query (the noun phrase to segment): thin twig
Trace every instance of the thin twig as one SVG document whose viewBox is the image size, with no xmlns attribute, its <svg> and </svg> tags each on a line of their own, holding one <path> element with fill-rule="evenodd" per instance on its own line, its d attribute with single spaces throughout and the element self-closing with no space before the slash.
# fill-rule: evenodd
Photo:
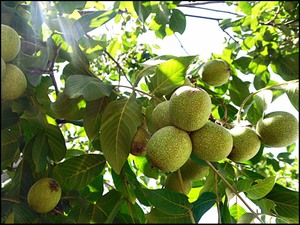
<svg viewBox="0 0 300 225">
<path fill-rule="evenodd" d="M 215 175 L 214 178 L 215 180 L 214 185 L 215 183 L 214 187 L 215 185 L 216 200 L 217 208 L 218 218 L 218 222 L 220 225 L 221 221 L 221 216 L 220 205 L 220 201 L 218 191 L 218 184 L 217 173 L 213 174 Z"/>
<path fill-rule="evenodd" d="M 217 174 L 223 181 L 231 191 L 234 191 L 232 192 L 236 194 L 235 195 L 239 197 L 239 198 L 251 212 L 261 223 L 264 223 L 258 215 L 248 204 L 239 194 L 233 186 L 222 176 L 219 172 L 209 161 L 205 160 L 205 161 L 209 166 L 212 170 L 213 169 L 216 174 L 217 172 Z"/>
<path fill-rule="evenodd" d="M 175 32 L 174 35 L 175 37 L 179 43 L 181 48 L 185 51 L 185 52 L 189 57 L 189 54 L 186 50 L 182 44 L 182 43 L 177 36 Z"/>
<path fill-rule="evenodd" d="M 227 3 L 224 1 L 200 1 L 202 2 L 193 3 L 179 4 L 176 6 L 194 6 L 203 5 L 214 4 L 218 3 L 216 4 L 223 3 Z"/>
<path fill-rule="evenodd" d="M 286 82 L 280 83 L 270 86 L 265 87 L 260 89 L 255 92 L 251 93 L 250 95 L 245 98 L 241 105 L 239 110 L 237 114 L 237 121 L 239 124 L 241 119 L 240 116 L 241 118 L 241 113 L 245 105 L 250 98 L 260 92 L 265 90 L 274 89 L 272 88 L 276 89 L 277 87 L 281 87 L 281 86 L 290 84 L 291 83 L 295 83 L 299 82 L 299 79 L 295 79 L 297 80 L 291 80 Z"/>
<path fill-rule="evenodd" d="M 233 15 L 238 16 L 242 16 L 242 15 L 232 12 L 221 10 L 206 8 L 202 7 L 198 7 L 197 4 L 180 4 L 176 6 L 181 7 L 186 7 L 191 8 L 204 10 L 216 12 L 220 13 L 224 13 Z"/>
<path fill-rule="evenodd" d="M 50 76 L 55 89 L 56 95 L 60 94 L 59 93 L 59 90 L 55 79 L 54 72 L 53 73 L 54 69 L 55 62 L 59 54 L 59 53 L 62 43 L 59 43 L 58 47 L 57 48 L 56 53 L 53 59 L 50 63 L 49 68 L 49 74 Z"/>
<path fill-rule="evenodd" d="M 117 66 L 122 73 L 122 74 L 126 79 L 128 82 L 128 83 L 132 85 L 131 81 L 130 81 L 126 75 L 125 71 L 123 69 L 119 63 L 112 57 L 110 53 L 105 50 L 104 49 L 104 53 L 107 54 L 107 55 Z"/>
<path fill-rule="evenodd" d="M 126 88 L 134 90 L 150 97 L 153 98 L 159 102 L 162 102 L 162 100 L 157 97 L 156 96 L 140 90 L 136 89 L 133 87 L 131 87 L 123 85 L 113 85 L 113 86 Z"/>
<path fill-rule="evenodd" d="M 215 20 L 219 22 L 220 21 L 224 19 L 220 18 L 214 18 L 210 17 L 200 16 L 188 14 L 184 14 L 185 16 L 198 18 L 202 19 Z"/>
</svg>

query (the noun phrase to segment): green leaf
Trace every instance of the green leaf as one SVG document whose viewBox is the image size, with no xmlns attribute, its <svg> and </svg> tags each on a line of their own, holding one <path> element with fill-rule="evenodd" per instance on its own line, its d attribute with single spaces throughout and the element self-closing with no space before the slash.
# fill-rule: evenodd
<svg viewBox="0 0 300 225">
<path fill-rule="evenodd" d="M 162 212 L 169 215 L 186 215 L 192 207 L 192 204 L 188 202 L 188 197 L 185 195 L 165 189 L 161 189 L 153 190 L 142 188 L 144 189 L 142 189 L 149 202 L 156 208 Z"/>
<path fill-rule="evenodd" d="M 145 214 L 140 205 L 136 203 L 132 204 L 128 203 L 129 202 L 124 201 L 122 205 L 121 204 L 119 212 L 116 216 L 116 220 L 114 221 L 121 221 L 121 223 L 130 224 L 145 224 L 146 222 Z"/>
<path fill-rule="evenodd" d="M 232 217 L 229 209 L 229 205 L 227 196 L 226 196 L 223 204 L 222 200 L 219 205 L 220 209 L 221 221 L 223 224 L 230 224 L 234 223 L 234 221 Z"/>
<path fill-rule="evenodd" d="M 148 223 L 153 224 L 158 224 L 162 223 L 167 224 L 191 224 L 192 222 L 189 213 L 187 213 L 183 215 L 171 215 L 164 213 L 156 208 L 152 208 L 151 210 L 146 216 Z"/>
<path fill-rule="evenodd" d="M 135 97 L 131 97 L 127 99 L 120 99 L 109 103 L 103 112 L 101 124 L 100 133 L 101 148 L 106 159 L 111 166 L 117 174 L 119 174 L 129 154 L 131 146 L 131 141 L 135 133 L 137 128 L 142 122 L 142 117 L 141 108 L 136 102 Z"/>
<path fill-rule="evenodd" d="M 246 81 L 242 81 L 241 79 L 236 76 L 232 76 L 232 80 L 230 82 L 228 87 L 229 91 L 229 94 L 232 101 L 235 105 L 240 106 L 244 100 L 244 99 L 248 97 L 250 93 L 249 90 L 249 88 L 250 82 Z"/>
<path fill-rule="evenodd" d="M 48 154 L 49 158 L 56 162 L 60 161 L 61 160 L 65 157 L 66 151 L 66 146 L 64 137 L 59 127 L 49 124 L 46 127 L 46 132 L 48 143 L 50 147 Z"/>
<path fill-rule="evenodd" d="M 140 20 L 144 23 L 150 14 L 151 12 L 151 4 L 150 6 L 149 2 L 137 1 L 133 1 L 133 3 L 134 9 Z"/>
<path fill-rule="evenodd" d="M 242 1 L 240 2 L 238 2 L 238 6 L 239 6 L 242 12 L 248 15 L 251 15 L 252 7 L 250 3 L 246 1 L 247 2 Z"/>
<path fill-rule="evenodd" d="M 98 28 L 112 19 L 118 14 L 115 10 L 98 10 L 94 12 L 84 15 L 74 22 L 72 28 L 75 33 L 74 35 L 76 40 L 79 40 L 82 36 L 96 28 Z"/>
<path fill-rule="evenodd" d="M 263 88 L 267 86 L 270 80 L 270 73 L 269 71 L 265 71 L 261 74 L 259 74 L 254 77 L 254 86 L 256 90 L 262 89 Z"/>
<path fill-rule="evenodd" d="M 75 213 L 78 214 L 82 214 L 81 218 L 77 220 L 77 222 L 86 223 L 105 223 L 105 222 L 108 218 L 110 214 L 121 199 L 121 193 L 117 192 L 116 190 L 112 189 L 104 195 L 102 196 L 100 195 L 96 203 L 94 204 L 89 204 L 87 208 L 81 208 L 81 212 Z M 68 215 L 72 217 L 74 215 Z"/>
<path fill-rule="evenodd" d="M 100 174 L 104 167 L 106 162 L 104 156 L 97 154 L 86 154 L 84 155 L 76 156 L 66 160 L 64 162 L 60 163 L 54 167 L 53 172 L 53 178 L 57 180 L 61 185 L 64 190 L 80 190 L 88 184 Z"/>
<path fill-rule="evenodd" d="M 174 58 L 162 63 L 157 67 L 156 72 L 150 79 L 150 81 L 149 88 L 152 93 L 159 97 L 163 96 L 161 95 L 166 95 L 173 91 L 176 88 L 184 84 L 185 80 L 186 73 L 189 66 L 195 57 L 196 56 L 189 56 L 185 57 L 180 57 Z"/>
<path fill-rule="evenodd" d="M 44 47 L 42 47 L 39 52 L 38 56 L 33 56 L 22 53 L 16 58 L 16 62 L 15 63 L 24 73 L 29 83 L 30 84 L 35 87 L 39 85 L 41 81 L 42 75 L 43 75 L 45 70 L 47 70 L 47 64 L 50 59 L 48 58 L 50 57 L 48 48 Z"/>
<path fill-rule="evenodd" d="M 287 81 L 300 78 L 299 77 L 299 52 L 291 54 L 285 56 L 281 56 L 272 61 L 272 62 L 270 65 L 273 72 L 277 74 Z"/>
<path fill-rule="evenodd" d="M 225 30 L 230 27 L 239 27 L 243 24 L 245 17 L 240 18 L 226 19 L 224 19 L 222 20 L 219 25 L 222 30 Z"/>
<path fill-rule="evenodd" d="M 158 168 L 152 168 L 151 163 L 146 156 L 136 156 L 138 157 L 134 157 L 133 161 L 138 170 L 146 176 L 151 178 L 158 179 L 159 173 L 159 172 Z"/>
<path fill-rule="evenodd" d="M 246 213 L 246 210 L 241 206 L 236 203 L 235 203 L 230 207 L 229 211 L 230 209 L 230 213 L 233 218 L 237 221 L 241 219 L 240 218 Z"/>
<path fill-rule="evenodd" d="M 19 121 L 19 117 L 17 113 L 16 112 L 12 112 L 12 109 L 9 107 L 6 108 L 2 107 L 1 108 L 1 129 L 2 129 L 6 128 L 15 124 Z"/>
<path fill-rule="evenodd" d="M 21 199 L 23 198 L 25 199 L 31 186 L 32 186 L 34 182 L 32 176 L 32 169 L 28 166 L 30 166 L 28 162 L 24 159 L 25 160 L 21 160 L 16 170 L 16 172 L 13 177 L 13 182 L 11 182 L 11 186 L 9 186 L 9 190 L 7 193 L 8 196 L 16 196 L 16 197 Z M 25 151 L 27 150 L 26 148 Z"/>
<path fill-rule="evenodd" d="M 112 86 L 111 85 L 107 83 L 103 83 L 100 79 L 93 77 L 86 76 L 80 75 L 73 75 L 69 77 L 68 77 L 66 81 L 65 91 L 66 95 L 70 98 L 76 98 L 82 95 L 84 99 L 88 101 L 92 101 L 95 100 L 104 96 L 109 96 L 112 90 Z"/>
<path fill-rule="evenodd" d="M 39 173 L 44 171 L 46 167 L 47 163 L 47 158 L 50 147 L 47 141 L 47 137 L 45 132 L 40 132 L 35 138 L 32 148 L 32 158 L 35 165 L 36 171 Z"/>
<path fill-rule="evenodd" d="M 70 14 L 76 9 L 83 9 L 86 3 L 86 1 L 59 1 L 55 2 L 57 8 L 61 13 L 65 13 Z"/>
<path fill-rule="evenodd" d="M 265 111 L 272 102 L 272 100 L 273 94 L 271 90 L 265 90 L 258 93 L 254 96 L 254 98 L 253 102 L 250 107 L 247 111 L 247 117 L 248 121 L 252 124 L 256 124 L 258 120 L 262 118 Z"/>
<path fill-rule="evenodd" d="M 93 101 L 87 101 L 86 105 L 86 109 L 83 116 L 83 125 L 87 135 L 90 141 L 93 141 L 99 134 L 101 124 L 102 114 L 109 101 L 107 97 L 103 97 Z"/>
<path fill-rule="evenodd" d="M 291 102 L 291 103 L 298 112 L 299 110 L 299 82 L 295 83 L 290 83 L 287 85 L 283 85 L 282 88 L 286 90 L 286 93 L 288 97 Z"/>
<path fill-rule="evenodd" d="M 272 176 L 262 179 L 257 179 L 255 184 L 245 190 L 244 191 L 249 198 L 254 200 L 259 199 L 267 195 L 272 189 L 276 181 L 276 176 Z"/>
<path fill-rule="evenodd" d="M 54 113 L 54 118 L 58 119 L 62 118 L 70 120 L 79 120 L 83 118 L 84 109 L 81 105 L 82 97 L 80 96 L 76 98 L 71 98 L 71 99 L 67 96 L 65 92 L 60 92 L 57 96 L 56 101 L 50 103 L 50 107 L 51 109 Z"/>
<path fill-rule="evenodd" d="M 251 213 L 244 213 L 237 222 L 237 224 L 251 224 L 255 218 L 255 216 Z"/>
<path fill-rule="evenodd" d="M 271 192 L 266 195 L 265 198 L 272 200 L 276 205 L 274 210 L 277 216 L 284 218 L 289 218 L 298 221 L 299 219 L 299 192 L 290 190 L 280 185 L 275 185 Z"/>
<path fill-rule="evenodd" d="M 37 221 L 37 219 L 38 215 L 32 211 L 33 210 L 29 208 L 27 203 L 21 202 L 23 203 L 18 204 L 14 204 L 13 206 L 14 218 L 14 223 L 19 224 L 31 224 Z"/>
<path fill-rule="evenodd" d="M 184 14 L 179 10 L 177 9 L 173 9 L 172 14 L 170 18 L 169 24 L 171 29 L 175 32 L 177 32 L 181 34 L 183 34 L 185 30 L 186 26 L 186 18 Z"/>
<path fill-rule="evenodd" d="M 198 223 L 203 215 L 215 204 L 217 200 L 216 199 L 217 197 L 215 193 L 209 192 L 205 192 L 200 195 L 200 197 L 194 202 L 193 203 L 193 212 L 196 223 Z"/>
<path fill-rule="evenodd" d="M 18 130 L 16 129 L 6 128 L 8 129 L 1 130 L 1 169 L 3 169 L 7 166 L 9 166 L 10 167 L 13 161 L 16 154 L 19 153 L 18 146 L 19 148 L 19 143 L 18 139 L 20 134 Z"/>
<path fill-rule="evenodd" d="M 248 69 L 250 62 L 251 64 L 252 58 L 248 56 L 243 56 L 241 57 L 240 57 L 234 60 L 232 63 L 235 67 L 237 69 L 241 71 L 243 71 L 243 73 L 249 73 L 249 69 Z"/>
<path fill-rule="evenodd" d="M 155 14 L 154 20 L 159 24 L 165 25 L 169 23 L 170 10 L 166 4 L 162 1 L 162 3 L 161 1 L 157 7 L 153 7 L 152 9 Z"/>
<path fill-rule="evenodd" d="M 274 215 L 275 208 L 276 204 L 271 200 L 269 199 L 263 198 L 261 199 L 255 200 L 251 200 L 261 209 L 261 213 L 269 215 Z"/>
</svg>

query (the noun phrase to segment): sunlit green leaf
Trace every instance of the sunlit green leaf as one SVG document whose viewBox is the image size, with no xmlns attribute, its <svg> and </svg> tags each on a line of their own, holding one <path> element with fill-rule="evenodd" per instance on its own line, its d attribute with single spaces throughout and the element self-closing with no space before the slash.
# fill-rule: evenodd
<svg viewBox="0 0 300 225">
<path fill-rule="evenodd" d="M 171 59 L 165 62 L 164 62 L 158 66 L 155 74 L 150 79 L 151 83 L 148 85 L 151 92 L 156 95 L 160 97 L 160 96 L 169 94 L 172 91 L 176 88 L 182 85 L 185 81 L 186 72 L 190 64 L 196 56 L 188 56 L 186 57 L 179 57 L 175 59 Z"/>
<path fill-rule="evenodd" d="M 117 15 L 117 12 L 113 10 L 99 10 L 94 12 L 84 15 L 76 21 L 74 22 L 73 26 L 73 30 L 76 31 L 75 35 L 75 39 L 78 40 L 85 34 L 91 31 L 96 28 L 98 28 L 104 24 L 106 23 Z"/>
<path fill-rule="evenodd" d="M 133 162 L 134 160 L 135 165 L 139 171 L 140 171 L 146 176 L 152 178 L 157 179 L 159 175 L 159 171 L 158 168 L 152 168 L 151 163 L 147 158 L 146 156 L 137 156 L 139 157 L 134 157 Z"/>
<path fill-rule="evenodd" d="M 242 2 L 238 2 L 238 4 L 242 12 L 244 12 L 246 14 L 250 15 L 251 13 L 252 7 L 250 3 L 248 2 L 240 1 Z"/>
<path fill-rule="evenodd" d="M 246 213 L 246 210 L 240 205 L 236 203 L 234 204 L 230 207 L 230 213 L 235 220 L 238 221 L 239 221 L 242 216 Z"/>
<path fill-rule="evenodd" d="M 258 179 L 256 180 L 256 184 L 252 184 L 251 186 L 244 190 L 249 198 L 254 200 L 259 199 L 267 195 L 272 189 L 274 185 L 276 180 L 276 176 L 271 176 L 263 179 Z"/>
</svg>

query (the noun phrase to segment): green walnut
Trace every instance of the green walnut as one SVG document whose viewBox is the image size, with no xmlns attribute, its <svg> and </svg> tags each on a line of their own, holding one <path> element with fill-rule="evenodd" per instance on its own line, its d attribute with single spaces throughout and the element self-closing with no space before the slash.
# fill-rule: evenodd
<svg viewBox="0 0 300 225">
<path fill-rule="evenodd" d="M 220 86 L 227 82 L 229 78 L 230 74 L 230 69 L 227 63 L 224 61 L 220 59 L 214 59 L 207 62 L 203 65 L 199 71 L 199 74 L 202 81 L 208 85 L 213 86 Z"/>
<path fill-rule="evenodd" d="M 181 86 L 173 93 L 169 101 L 170 101 L 169 110 L 171 123 L 175 126 L 179 128 L 188 132 L 197 130 L 204 126 L 207 122 L 211 112 L 211 105 L 212 107 L 211 99 L 207 92 L 204 89 L 187 86 Z"/>
<path fill-rule="evenodd" d="M 1 58 L 1 81 L 4 76 L 6 71 L 6 64 L 2 57 Z"/>
<path fill-rule="evenodd" d="M 232 150 L 227 158 L 231 159 L 232 161 L 239 162 L 243 162 L 252 158 L 257 154 L 259 150 L 261 145 L 261 141 L 258 135 L 255 131 L 248 127 L 239 126 L 235 126 L 235 127 L 229 130 L 233 138 L 233 146 Z"/>
<path fill-rule="evenodd" d="M 194 161 L 190 158 L 189 158 L 185 164 L 180 168 L 182 179 L 187 180 L 197 180 L 201 179 L 207 175 L 209 170 L 209 168 L 208 166 L 200 165 Z"/>
<path fill-rule="evenodd" d="M 189 180 L 182 179 L 182 186 L 177 173 L 178 172 L 173 172 L 169 174 L 168 175 L 165 181 L 165 188 L 173 191 L 181 193 L 185 195 L 187 195 L 190 191 L 192 187 L 192 182 L 193 181 Z"/>
<path fill-rule="evenodd" d="M 147 145 L 146 150 L 146 155 L 153 166 L 159 169 L 164 172 L 173 172 L 179 169 L 189 158 L 192 151 L 192 143 L 189 134 L 185 131 L 178 128 L 174 126 L 167 126 L 160 129 L 153 134 L 150 139 Z"/>
<path fill-rule="evenodd" d="M 154 109 L 152 112 L 152 121 L 154 129 L 154 131 L 156 131 L 166 126 L 172 125 L 170 120 L 169 111 L 169 101 L 165 101 L 160 103 L 154 108 Z"/>
<path fill-rule="evenodd" d="M 18 34 L 14 29 L 9 26 L 2 24 L 1 25 L 1 56 L 5 62 L 8 62 L 12 60 L 16 57 L 20 50 L 21 44 L 20 38 Z"/>
<path fill-rule="evenodd" d="M 131 144 L 131 148 L 130 152 L 132 155 L 139 156 L 144 156 L 146 153 L 146 147 L 148 142 L 150 138 L 151 137 L 149 132 L 142 126 L 139 126 L 132 140 Z"/>
<path fill-rule="evenodd" d="M 23 72 L 16 66 L 12 64 L 8 63 L 7 62 L 6 67 L 5 75 L 1 80 L 1 99 L 6 100 L 14 100 L 22 96 L 24 93 L 27 87 L 27 80 Z"/>
<path fill-rule="evenodd" d="M 190 135 L 191 137 L 193 148 L 193 152 L 199 159 L 215 162 L 226 158 L 230 153 L 232 149 L 233 145 L 233 140 L 232 136 L 227 129 L 220 125 L 209 121 L 200 129 L 191 133 Z"/>
<path fill-rule="evenodd" d="M 285 147 L 290 145 L 294 143 L 298 139 L 299 131 L 299 123 L 294 115 L 288 112 L 282 111 L 275 111 L 267 114 L 257 122 L 256 127 L 256 132 L 260 137 L 263 144 L 270 147 Z"/>
<path fill-rule="evenodd" d="M 27 195 L 27 201 L 30 208 L 39 213 L 45 213 L 49 212 L 54 209 L 60 200 L 61 196 L 61 188 L 59 184 L 55 179 L 51 178 L 42 178 L 33 184 L 30 189 Z"/>
</svg>

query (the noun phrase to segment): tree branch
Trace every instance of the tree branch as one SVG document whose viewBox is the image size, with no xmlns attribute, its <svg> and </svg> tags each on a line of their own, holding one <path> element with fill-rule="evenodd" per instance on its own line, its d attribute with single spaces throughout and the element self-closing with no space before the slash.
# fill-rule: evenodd
<svg viewBox="0 0 300 225">
<path fill-rule="evenodd" d="M 112 57 L 110 53 L 105 50 L 104 49 L 104 53 L 107 54 L 107 55 L 117 66 L 122 73 L 122 74 L 126 79 L 129 83 L 130 84 L 132 85 L 131 81 L 130 81 L 126 75 L 125 71 L 123 69 L 119 63 Z"/>
<path fill-rule="evenodd" d="M 55 89 L 56 95 L 60 94 L 59 93 L 58 87 L 55 79 L 54 72 L 53 73 L 54 69 L 55 62 L 59 54 L 59 53 L 62 43 L 59 43 L 58 47 L 57 48 L 56 53 L 52 61 L 49 62 L 49 74 L 50 76 Z"/>
<path fill-rule="evenodd" d="M 200 16 L 188 14 L 184 14 L 185 16 L 198 18 L 202 19 L 215 20 L 219 22 L 219 21 L 224 19 L 220 18 L 214 18 L 210 17 Z"/>
<path fill-rule="evenodd" d="M 176 6 L 181 7 L 185 7 L 189 8 L 200 9 L 210 11 L 216 12 L 229 14 L 237 16 L 242 16 L 242 15 L 235 13 L 227 11 L 214 9 L 206 8 L 202 7 L 198 7 L 196 6 L 200 4 L 198 3 L 194 4 L 180 4 Z"/>
<path fill-rule="evenodd" d="M 245 205 L 258 220 L 262 223 L 264 223 L 259 217 L 258 215 L 248 204 L 239 194 L 233 186 L 222 176 L 219 172 L 209 161 L 205 160 L 205 161 L 211 169 L 213 169 L 215 173 L 219 176 L 230 190 L 233 191 L 233 192 Z"/>
</svg>

